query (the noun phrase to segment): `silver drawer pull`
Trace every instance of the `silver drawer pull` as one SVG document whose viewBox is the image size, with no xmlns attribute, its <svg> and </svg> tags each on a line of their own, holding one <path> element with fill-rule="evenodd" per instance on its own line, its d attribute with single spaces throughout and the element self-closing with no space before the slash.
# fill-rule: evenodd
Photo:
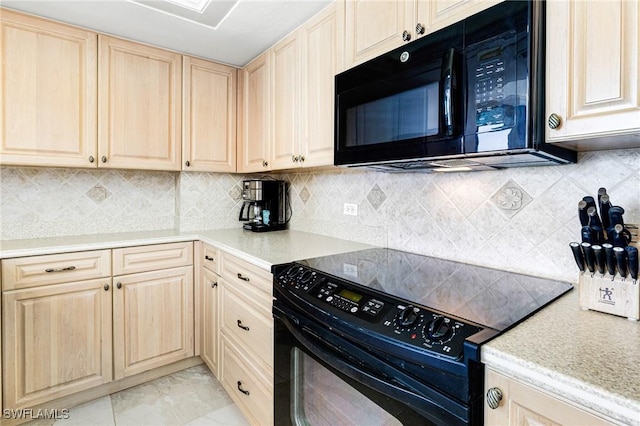
<svg viewBox="0 0 640 426">
<path fill-rule="evenodd" d="M 247 326 L 242 325 L 242 322 L 239 318 L 237 321 L 237 326 L 242 329 L 248 331 L 251 329 Z"/>
<path fill-rule="evenodd" d="M 251 280 L 247 277 L 244 277 L 241 273 L 237 273 L 237 277 L 242 280 L 245 281 L 249 282 Z"/>
<path fill-rule="evenodd" d="M 70 267 L 60 268 L 50 268 L 45 270 L 45 272 L 49 273 L 58 272 L 71 271 L 76 269 L 76 267 L 74 266 L 68 266 Z"/>
<path fill-rule="evenodd" d="M 239 391 L 246 395 L 250 395 L 250 392 L 247 390 L 242 389 L 242 383 L 241 381 L 237 381 L 237 387 Z"/>
</svg>

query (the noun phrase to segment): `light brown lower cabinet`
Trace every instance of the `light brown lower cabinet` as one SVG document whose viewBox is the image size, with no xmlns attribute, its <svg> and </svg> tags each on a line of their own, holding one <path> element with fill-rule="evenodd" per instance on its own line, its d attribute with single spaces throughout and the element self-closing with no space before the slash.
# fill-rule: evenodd
<svg viewBox="0 0 640 426">
<path fill-rule="evenodd" d="M 193 266 L 193 242 L 28 257 L 2 260 L 2 409 L 49 408 L 52 403 L 61 409 L 72 405 L 60 405 L 63 401 L 79 403 L 123 389 L 195 364 L 194 357 Z"/>
<path fill-rule="evenodd" d="M 111 277 L 53 285 L 3 292 L 3 372 L 4 408 L 11 409 L 26 408 L 110 382 L 112 378 L 112 324 Z"/>
<path fill-rule="evenodd" d="M 221 257 L 221 286 L 219 298 L 220 345 L 219 378 L 223 386 L 250 423 L 258 425 L 269 425 L 273 423 L 273 349 L 274 345 L 273 334 L 273 319 L 271 314 L 272 300 L 271 292 L 272 274 L 223 251 Z"/>
<path fill-rule="evenodd" d="M 512 426 L 545 425 L 550 426 L 563 425 L 588 426 L 611 425 L 615 424 L 608 420 L 595 414 L 590 413 L 586 409 L 573 405 L 554 396 L 487 368 L 485 380 L 485 400 L 488 392 L 495 392 L 498 388 L 501 396 L 498 406 L 492 409 L 486 400 L 485 403 L 485 425 L 492 426 L 498 426 L 507 425 Z"/>
</svg>

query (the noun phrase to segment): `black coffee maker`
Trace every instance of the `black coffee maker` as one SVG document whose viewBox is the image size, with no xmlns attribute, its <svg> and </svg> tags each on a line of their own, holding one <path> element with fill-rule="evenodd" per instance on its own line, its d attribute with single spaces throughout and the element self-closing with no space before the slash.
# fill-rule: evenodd
<svg viewBox="0 0 640 426">
<path fill-rule="evenodd" d="M 285 181 L 252 179 L 243 181 L 242 197 L 244 201 L 241 208 L 238 220 L 246 222 L 242 228 L 257 232 L 261 232 L 285 229 L 287 221 L 286 214 L 287 189 Z"/>
</svg>

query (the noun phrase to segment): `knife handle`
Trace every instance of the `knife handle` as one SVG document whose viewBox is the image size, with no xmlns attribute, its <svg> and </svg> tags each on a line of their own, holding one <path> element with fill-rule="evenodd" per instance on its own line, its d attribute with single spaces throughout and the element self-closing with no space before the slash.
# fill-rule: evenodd
<svg viewBox="0 0 640 426">
<path fill-rule="evenodd" d="M 619 274 L 624 279 L 627 275 L 627 253 L 625 249 L 621 247 L 614 247 L 613 249 L 615 254 L 616 262 Z"/>
<path fill-rule="evenodd" d="M 589 207 L 587 211 L 587 214 L 589 218 L 589 226 L 594 227 L 598 227 L 602 228 L 602 223 L 599 217 L 597 212 L 596 207 Z"/>
<path fill-rule="evenodd" d="M 608 194 L 604 194 L 600 199 L 600 215 L 602 222 L 603 229 L 607 229 L 611 226 L 609 218 L 609 211 L 611 207 L 610 199 Z"/>
<path fill-rule="evenodd" d="M 623 216 L 625 212 L 623 208 L 619 206 L 612 206 L 608 211 L 610 226 L 614 227 L 619 224 L 624 226 L 624 223 Z"/>
<path fill-rule="evenodd" d="M 595 199 L 591 196 L 587 196 L 583 197 L 582 201 L 585 201 L 587 204 L 587 211 L 589 207 L 595 207 L 596 205 Z"/>
<path fill-rule="evenodd" d="M 589 218 L 587 213 L 588 205 L 587 207 L 587 202 L 583 200 L 581 200 L 578 204 L 578 214 L 581 225 L 582 226 L 587 226 L 589 221 Z"/>
<path fill-rule="evenodd" d="M 611 242 L 614 247 L 620 247 L 624 248 L 629 244 L 631 235 L 629 231 L 625 229 L 623 225 L 619 224 L 614 226 L 614 231 L 611 238 Z"/>
<path fill-rule="evenodd" d="M 594 242 L 596 236 L 595 233 L 591 227 L 587 226 L 583 226 L 581 229 L 581 238 L 582 242 L 590 243 Z"/>
<path fill-rule="evenodd" d="M 638 253 L 638 249 L 633 246 L 626 246 L 625 249 L 627 253 L 628 260 L 629 272 L 635 284 L 638 278 L 639 260 Z"/>
<path fill-rule="evenodd" d="M 583 242 L 581 245 L 584 255 L 585 260 L 587 267 L 591 273 L 592 274 L 596 273 L 595 272 L 595 257 L 593 249 L 591 244 L 587 242 Z"/>
<path fill-rule="evenodd" d="M 573 254 L 574 258 L 578 267 L 581 272 L 585 272 L 585 265 L 584 258 L 580 244 L 580 243 L 576 242 L 572 242 L 569 244 Z"/>
<path fill-rule="evenodd" d="M 605 252 L 605 257 L 607 269 L 613 280 L 616 273 L 616 262 L 612 244 L 606 243 L 602 245 Z"/>
<path fill-rule="evenodd" d="M 593 245 L 592 247 L 594 254 L 596 267 L 599 273 L 603 275 L 604 277 L 605 271 L 605 253 L 603 249 L 600 245 Z"/>
</svg>

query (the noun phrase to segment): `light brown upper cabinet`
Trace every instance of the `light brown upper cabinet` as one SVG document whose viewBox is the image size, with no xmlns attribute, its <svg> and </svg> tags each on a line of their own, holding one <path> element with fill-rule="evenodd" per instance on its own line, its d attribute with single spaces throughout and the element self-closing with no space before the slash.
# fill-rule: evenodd
<svg viewBox="0 0 640 426">
<path fill-rule="evenodd" d="M 0 88 L 0 164 L 11 165 L 94 167 L 97 153 L 96 134 L 97 102 L 97 33 L 14 12 L 0 8 L 1 43 Z"/>
<path fill-rule="evenodd" d="M 99 162 L 101 167 L 164 170 L 181 170 L 181 99 L 182 77 L 181 54 L 107 36 L 99 35 L 98 128 Z"/>
<path fill-rule="evenodd" d="M 579 150 L 610 149 L 640 146 L 640 32 L 640 7 L 638 1 L 613 0 L 604 2 L 562 1 L 547 2 L 546 73 L 546 113 L 548 118 L 546 136 L 548 142 L 565 142 Z"/>
<path fill-rule="evenodd" d="M 334 3 L 310 19 L 299 31 L 302 45 L 301 90 L 302 95 L 300 112 L 301 116 L 300 144 L 297 152 L 300 166 L 307 167 L 332 165 L 334 153 L 334 104 L 335 90 L 334 86 L 335 76 L 339 71 L 339 64 L 342 53 L 343 37 L 343 29 L 338 20 L 336 12 L 336 4 Z"/>
<path fill-rule="evenodd" d="M 239 123 L 238 128 L 237 148 L 238 152 L 237 165 L 237 171 L 241 173 L 261 172 L 270 170 L 270 142 L 271 116 L 270 109 L 271 105 L 270 74 L 270 52 L 267 51 L 256 58 L 243 69 L 239 71 L 238 114 Z"/>
<path fill-rule="evenodd" d="M 183 61 L 182 143 L 183 166 L 181 170 L 216 172 L 236 172 L 236 76 L 237 72 L 235 68 L 195 58 L 184 56 Z"/>
<path fill-rule="evenodd" d="M 338 11 L 344 15 L 345 35 L 344 70 L 350 68 L 416 39 L 469 16 L 500 2 L 500 0 L 344 0 L 339 0 Z"/>
<path fill-rule="evenodd" d="M 238 141 L 239 157 L 238 172 L 247 172 L 333 165 L 334 76 L 338 71 L 339 55 L 342 38 L 336 14 L 336 5 L 332 4 L 308 21 L 301 27 L 283 39 L 241 71 L 243 77 L 240 114 L 242 134 Z"/>
</svg>

